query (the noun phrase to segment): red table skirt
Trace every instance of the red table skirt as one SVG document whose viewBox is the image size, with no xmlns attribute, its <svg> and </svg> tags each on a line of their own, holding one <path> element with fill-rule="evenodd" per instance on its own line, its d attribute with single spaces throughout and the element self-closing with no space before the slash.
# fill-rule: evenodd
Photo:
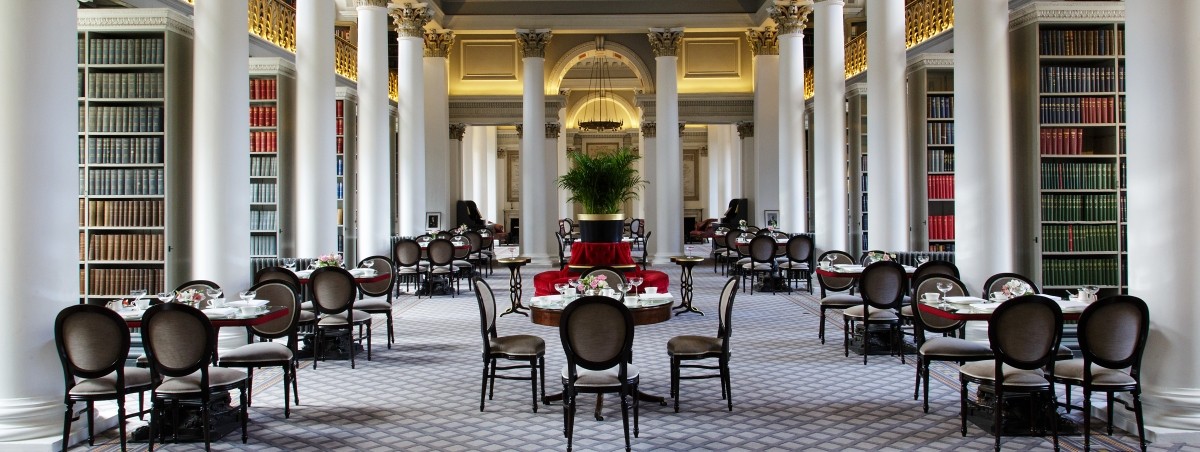
<svg viewBox="0 0 1200 452">
<path fill-rule="evenodd" d="M 579 277 L 581 273 L 564 269 L 543 272 L 536 274 L 533 279 L 535 289 L 534 296 L 541 296 L 558 294 L 553 285 L 560 282 L 566 283 L 571 277 Z M 667 273 L 651 270 L 635 270 L 625 273 L 626 277 L 639 276 L 644 278 L 644 282 L 638 289 L 639 293 L 648 287 L 657 287 L 660 294 L 668 291 L 669 279 Z"/>
</svg>

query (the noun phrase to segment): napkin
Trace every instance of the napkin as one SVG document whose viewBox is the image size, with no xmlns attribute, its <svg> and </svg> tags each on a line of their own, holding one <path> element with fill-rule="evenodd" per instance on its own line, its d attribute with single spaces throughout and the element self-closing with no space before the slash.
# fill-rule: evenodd
<svg viewBox="0 0 1200 452">
<path fill-rule="evenodd" d="M 658 293 L 652 294 L 646 293 L 638 294 L 639 299 L 651 300 L 658 299 L 668 299 L 673 297 L 669 292 L 667 293 Z"/>
<path fill-rule="evenodd" d="M 986 300 L 977 297 L 967 296 L 946 296 L 945 300 L 950 303 L 961 304 L 967 304 L 986 303 Z"/>
<path fill-rule="evenodd" d="M 835 269 L 843 271 L 861 271 L 866 268 L 862 265 L 850 264 L 835 264 L 834 267 Z"/>
<path fill-rule="evenodd" d="M 1057 302 L 1063 312 L 1081 312 L 1087 307 L 1087 303 L 1085 303 L 1075 300 L 1060 300 L 1057 300 Z"/>
<path fill-rule="evenodd" d="M 294 273 L 299 277 L 302 278 L 306 278 L 310 276 L 313 272 L 313 270 L 299 270 Z"/>
<path fill-rule="evenodd" d="M 377 273 L 374 269 L 360 268 L 356 268 L 349 271 L 353 276 L 360 277 L 366 277 L 373 276 Z"/>
<path fill-rule="evenodd" d="M 221 317 L 227 317 L 236 314 L 239 310 L 232 308 L 211 308 L 207 309 L 202 310 L 207 316 L 220 318 Z"/>
<path fill-rule="evenodd" d="M 992 302 L 990 303 L 981 303 L 972 305 L 972 309 L 973 308 L 977 310 L 990 311 L 995 309 L 1003 303 L 1001 302 Z"/>
</svg>

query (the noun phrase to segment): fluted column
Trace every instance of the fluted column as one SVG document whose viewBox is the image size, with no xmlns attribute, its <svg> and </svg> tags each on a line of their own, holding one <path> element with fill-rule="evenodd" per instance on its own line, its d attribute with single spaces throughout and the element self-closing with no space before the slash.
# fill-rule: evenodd
<svg viewBox="0 0 1200 452">
<path fill-rule="evenodd" d="M 870 233 L 870 248 L 886 250 L 909 250 L 908 232 L 909 226 L 908 210 L 909 196 L 905 98 L 906 94 L 906 47 L 904 2 L 889 0 L 868 0 L 868 18 L 867 53 L 869 72 L 867 83 L 870 94 L 867 98 L 869 116 L 868 127 L 868 162 L 869 186 L 868 209 L 869 215 L 867 229 Z M 994 91 L 1002 93 L 1007 89 Z"/>
<path fill-rule="evenodd" d="M 389 250 L 392 231 L 391 177 L 392 171 L 391 160 L 387 41 L 387 0 L 358 0 L 357 83 L 358 94 L 357 139 L 357 168 L 359 190 L 357 194 L 358 256 L 391 255 Z"/>
<path fill-rule="evenodd" d="M 398 31 L 397 63 L 399 128 L 397 170 L 398 186 L 399 236 L 417 236 L 426 230 L 426 174 L 425 87 L 423 70 L 424 28 L 432 16 L 432 11 L 422 4 L 407 3 L 391 11 Z"/>
<path fill-rule="evenodd" d="M 450 175 L 448 196 L 451 201 L 452 210 L 447 212 L 457 212 L 455 200 L 470 200 L 469 195 L 464 184 L 464 176 L 467 172 L 469 158 L 464 151 L 464 137 L 467 126 L 462 123 L 449 124 L 449 169 Z M 477 207 L 479 207 L 478 200 L 476 200 Z"/>
<path fill-rule="evenodd" d="M 683 250 L 683 207 L 681 167 L 682 158 L 680 134 L 674 130 L 679 122 L 677 67 L 677 52 L 682 41 L 683 28 L 662 29 L 652 29 L 648 35 L 656 63 L 656 122 L 664 125 L 664 133 L 656 135 L 657 157 L 653 183 L 658 185 L 654 191 L 655 197 L 656 220 L 653 224 L 655 235 L 652 257 L 654 263 L 668 263 L 671 256 L 681 255 Z"/>
<path fill-rule="evenodd" d="M 523 124 L 528 129 L 522 134 L 520 162 L 521 168 L 521 208 L 520 239 L 522 255 L 532 258 L 534 263 L 550 265 L 549 250 L 554 237 L 549 231 L 558 210 L 553 208 L 546 189 L 547 153 L 545 136 L 540 129 L 546 124 L 545 89 L 545 49 L 553 35 L 550 30 L 522 30 L 516 31 L 523 58 L 523 81 L 522 114 Z"/>
<path fill-rule="evenodd" d="M 1194 307 L 1193 294 L 1200 293 L 1200 279 L 1196 278 L 1194 261 L 1200 247 L 1194 236 L 1200 225 L 1195 196 L 1200 190 L 1200 139 L 1193 127 L 1200 122 L 1200 92 L 1195 89 L 1195 68 L 1200 66 L 1200 31 L 1194 26 L 1200 18 L 1200 5 L 1190 0 L 1164 0 L 1155 2 L 1139 2 L 1126 8 L 1126 51 L 1128 115 L 1128 250 L 1129 292 L 1146 300 L 1151 314 L 1150 334 L 1143 365 L 1143 402 L 1148 441 L 1167 443 L 1192 439 L 1200 429 L 1200 391 L 1200 365 L 1195 358 L 1200 348 L 1195 329 L 1200 313 Z M 1117 406 L 1115 424 L 1134 433 L 1132 415 Z"/>
<path fill-rule="evenodd" d="M 558 219 L 567 217 L 571 214 L 566 211 L 566 204 L 555 181 L 559 174 L 560 154 L 564 153 L 565 149 L 559 150 L 560 143 L 565 146 L 565 141 L 562 141 L 562 128 L 556 117 L 544 124 L 544 133 L 545 139 L 544 144 L 546 152 L 545 173 L 541 186 L 546 190 L 548 203 L 546 207 L 550 222 L 548 223 L 556 228 Z M 552 249 L 557 250 L 557 245 Z"/>
<path fill-rule="evenodd" d="M 989 275 L 1013 270 L 1016 246 L 1012 218 L 997 212 L 1013 212 L 1013 173 L 1010 97 L 996 94 L 1010 91 L 1008 29 L 1008 2 L 1004 0 L 955 0 L 954 65 L 955 107 L 955 147 L 970 152 L 956 152 L 955 173 L 955 260 L 967 287 L 981 287 Z M 872 174 L 871 178 L 872 198 L 880 186 Z M 877 243 L 875 229 L 870 229 L 872 244 Z M 879 168 L 872 161 L 869 169 Z M 874 218 L 876 211 L 869 213 Z"/>
<path fill-rule="evenodd" d="M 296 5 L 296 134 L 294 180 L 302 182 L 292 185 L 295 195 L 293 228 L 295 240 L 295 255 L 300 256 L 315 256 L 337 250 L 337 211 L 336 173 L 330 169 L 336 166 L 336 154 L 330 151 L 336 147 L 335 100 L 334 40 L 329 30 L 334 27 L 335 6 L 333 0 L 297 0 Z"/>
<path fill-rule="evenodd" d="M 449 117 L 448 58 L 454 39 L 453 31 L 443 30 L 441 31 L 425 31 L 424 36 L 424 56 L 423 61 L 424 71 L 425 97 L 424 112 L 426 145 L 424 150 L 426 161 L 426 183 L 425 190 L 426 210 L 432 212 L 442 212 L 444 224 L 457 227 L 455 203 L 459 198 L 452 196 L 453 185 L 451 172 L 456 170 L 451 164 L 453 150 L 450 146 L 450 138 L 447 131 L 450 126 Z"/>
<path fill-rule="evenodd" d="M 76 303 L 79 295 L 79 243 L 72 239 L 78 235 L 77 141 L 76 60 L 76 2 L 11 2 L 0 17 L 0 61 L 7 62 L 0 70 L 0 116 L 8 119 L 0 123 L 0 175 L 12 192 L 0 198 L 0 209 L 6 214 L 0 222 L 0 231 L 6 239 L 5 253 L 22 257 L 0 260 L 0 293 L 10 340 L 0 341 L 0 356 L 7 364 L 0 372 L 0 441 L 18 441 L 45 438 L 36 444 L 45 450 L 57 450 L 56 441 L 62 437 L 63 381 L 54 343 L 53 320 L 60 309 Z"/>
<path fill-rule="evenodd" d="M 650 179 L 656 176 L 657 163 L 659 159 L 657 148 L 657 123 L 652 121 L 647 122 L 644 117 L 641 127 L 640 149 L 642 157 L 641 161 L 643 165 L 642 177 L 650 181 L 640 196 L 643 201 L 643 217 L 646 221 L 647 228 L 652 227 L 658 223 L 657 199 L 656 194 L 659 189 L 658 181 Z"/>
<path fill-rule="evenodd" d="M 702 158 L 706 163 L 707 171 L 703 174 L 708 183 L 702 184 L 702 198 L 706 212 L 723 211 L 721 207 L 722 201 L 726 196 L 724 188 L 729 181 L 724 170 L 728 169 L 724 157 L 728 152 L 723 152 L 721 147 L 723 143 L 720 134 L 725 131 L 714 125 L 709 125 L 707 136 L 707 158 Z"/>
<path fill-rule="evenodd" d="M 787 187 L 780 184 L 781 162 L 780 131 L 782 82 L 779 30 L 773 27 L 747 30 L 747 37 L 753 57 L 754 79 L 754 122 L 739 124 L 739 134 L 742 138 L 750 158 L 745 159 L 744 173 L 745 189 L 743 196 L 749 199 L 748 206 L 751 212 L 780 209 L 781 194 Z M 726 198 L 713 216 L 720 218 L 730 200 Z"/>
<path fill-rule="evenodd" d="M 817 244 L 821 250 L 848 250 L 847 197 L 846 175 L 845 66 L 843 11 L 844 0 L 825 0 L 815 4 L 814 17 L 816 24 L 814 74 L 814 125 L 813 130 L 814 190 L 814 219 Z"/>
<path fill-rule="evenodd" d="M 803 232 L 807 228 L 805 153 L 805 142 L 803 118 L 804 94 L 803 81 L 804 65 L 803 33 L 811 8 L 811 0 L 777 1 L 770 13 L 779 28 L 779 98 L 778 165 L 774 170 L 779 180 L 779 195 L 780 227 L 785 231 Z M 757 165 L 771 165 L 769 156 L 758 155 Z M 756 213 L 768 208 L 761 204 L 753 209 Z M 764 135 L 765 130 L 760 132 L 760 136 Z"/>
<path fill-rule="evenodd" d="M 742 177 L 740 190 L 734 198 L 747 197 L 752 197 L 754 192 L 757 178 L 757 146 L 754 134 L 754 121 L 743 121 L 736 124 L 740 144 L 737 150 L 742 156 L 741 173 Z M 724 200 L 717 210 L 709 216 L 720 219 L 729 200 Z"/>
</svg>

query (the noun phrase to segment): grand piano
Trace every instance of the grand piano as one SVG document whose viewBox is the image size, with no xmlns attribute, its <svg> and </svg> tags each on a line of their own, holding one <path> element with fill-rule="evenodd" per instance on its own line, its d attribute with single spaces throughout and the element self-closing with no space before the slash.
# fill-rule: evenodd
<svg viewBox="0 0 1200 452">
<path fill-rule="evenodd" d="M 456 219 L 454 225 L 466 225 L 472 230 L 477 230 L 485 227 L 487 223 L 482 216 L 475 202 L 471 200 L 459 200 L 456 204 Z"/>
<path fill-rule="evenodd" d="M 724 213 L 721 219 L 721 225 L 726 227 L 733 228 L 737 227 L 740 220 L 745 220 L 749 222 L 748 198 L 735 198 L 730 201 L 727 209 Z"/>
</svg>

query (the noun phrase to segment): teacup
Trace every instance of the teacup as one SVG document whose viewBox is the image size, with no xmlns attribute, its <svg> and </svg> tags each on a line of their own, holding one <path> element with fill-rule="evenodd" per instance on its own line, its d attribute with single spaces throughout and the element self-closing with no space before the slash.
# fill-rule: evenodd
<svg viewBox="0 0 1200 452">
<path fill-rule="evenodd" d="M 222 298 L 214 298 L 209 300 L 209 308 L 222 308 L 226 307 L 226 299 Z"/>
<path fill-rule="evenodd" d="M 252 306 L 240 306 L 239 308 L 243 316 L 252 316 L 257 313 L 258 307 Z"/>
<path fill-rule="evenodd" d="M 937 293 L 924 293 L 922 296 L 923 300 L 927 302 L 934 302 L 938 300 L 939 298 L 939 294 Z"/>
<path fill-rule="evenodd" d="M 643 291 L 647 294 L 657 294 L 657 287 L 646 287 Z"/>
<path fill-rule="evenodd" d="M 1009 299 L 1010 297 L 1004 293 L 1002 292 L 992 292 L 991 295 L 991 300 L 998 301 L 1005 301 Z"/>
</svg>

